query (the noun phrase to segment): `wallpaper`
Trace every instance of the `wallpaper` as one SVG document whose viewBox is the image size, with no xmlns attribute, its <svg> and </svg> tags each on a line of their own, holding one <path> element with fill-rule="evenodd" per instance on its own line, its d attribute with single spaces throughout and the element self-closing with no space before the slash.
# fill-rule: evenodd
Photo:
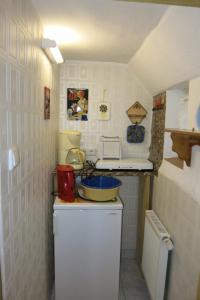
<svg viewBox="0 0 200 300">
<path fill-rule="evenodd" d="M 175 181 L 171 179 L 162 172 L 159 172 L 159 176 L 154 180 L 154 187 L 153 208 L 156 212 L 163 223 L 166 227 L 170 234 L 174 245 L 174 249 L 171 256 L 169 274 L 168 295 L 167 299 L 172 300 L 196 300 L 197 287 L 198 283 L 198 278 L 200 270 L 199 262 L 200 260 L 200 235 L 199 231 L 200 225 L 200 207 L 196 200 L 184 190 L 184 186 L 180 187 Z"/>
<path fill-rule="evenodd" d="M 131 74 L 127 64 L 99 62 L 73 61 L 69 60 L 62 64 L 60 72 L 60 99 L 59 122 L 59 130 L 65 130 L 69 129 L 76 130 L 80 130 L 82 134 L 81 141 L 82 147 L 86 149 L 89 148 L 98 149 L 99 140 L 101 135 L 112 136 L 120 136 L 122 141 L 122 153 L 123 157 L 148 157 L 151 133 L 150 130 L 151 119 L 152 97 L 146 91 L 142 85 Z M 141 144 L 131 144 L 127 142 L 127 127 L 132 124 L 127 115 L 127 109 L 138 100 L 148 111 L 147 117 L 142 124 L 146 130 L 145 141 Z M 67 118 L 67 88 L 88 89 L 88 121 L 72 121 Z M 108 102 L 110 105 L 110 117 L 108 121 L 101 121 L 98 117 L 98 104 L 102 102 Z"/>
<path fill-rule="evenodd" d="M 52 66 L 40 47 L 41 39 L 41 28 L 40 23 L 29 1 L 21 0 L 0 0 L 0 172 L 1 224 L 0 249 L 4 300 L 23 300 L 34 299 L 47 300 L 52 287 L 53 271 L 52 215 L 51 180 L 51 171 L 55 168 L 57 120 L 58 112 L 57 106 L 58 88 L 58 69 Z M 15 145 L 18 149 L 20 154 L 20 164 L 12 171 L 8 171 L 8 150 Z M 44 86 L 51 88 L 51 115 L 50 120 L 44 120 Z"/>
</svg>

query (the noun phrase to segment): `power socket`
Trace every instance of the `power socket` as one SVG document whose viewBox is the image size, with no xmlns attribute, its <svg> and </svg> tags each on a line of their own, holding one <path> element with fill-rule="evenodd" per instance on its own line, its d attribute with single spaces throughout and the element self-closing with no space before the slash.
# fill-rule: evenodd
<svg viewBox="0 0 200 300">
<path fill-rule="evenodd" d="M 88 148 L 86 149 L 85 149 L 87 157 L 88 156 L 96 156 L 97 151 L 95 150 L 97 149 L 92 148 Z"/>
</svg>

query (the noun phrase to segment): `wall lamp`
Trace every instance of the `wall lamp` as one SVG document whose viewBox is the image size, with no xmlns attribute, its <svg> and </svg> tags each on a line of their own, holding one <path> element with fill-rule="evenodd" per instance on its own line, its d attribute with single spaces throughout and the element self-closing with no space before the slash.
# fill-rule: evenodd
<svg viewBox="0 0 200 300">
<path fill-rule="evenodd" d="M 43 48 L 49 58 L 52 62 L 57 64 L 65 62 L 64 61 L 62 55 L 55 41 L 50 39 L 43 39 L 42 42 L 42 50 Z"/>
</svg>

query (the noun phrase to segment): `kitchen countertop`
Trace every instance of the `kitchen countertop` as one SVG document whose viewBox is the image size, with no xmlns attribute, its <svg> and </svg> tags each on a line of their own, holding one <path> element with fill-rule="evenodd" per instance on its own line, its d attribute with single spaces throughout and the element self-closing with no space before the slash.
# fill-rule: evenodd
<svg viewBox="0 0 200 300">
<path fill-rule="evenodd" d="M 153 171 L 147 170 L 140 170 L 142 171 L 134 170 L 118 170 L 98 169 L 81 169 L 83 170 L 79 170 L 75 171 L 76 176 L 92 176 L 90 175 L 97 176 L 103 175 L 112 176 L 150 176 L 157 175 L 157 172 L 152 170 Z"/>
<path fill-rule="evenodd" d="M 86 163 L 84 166 L 84 168 L 80 170 L 75 170 L 75 175 L 78 176 L 89 176 L 93 175 L 96 176 L 100 175 L 115 176 L 152 176 L 157 175 L 157 171 L 151 170 L 116 170 L 100 169 L 96 169 L 94 166 L 94 165 Z M 57 171 L 52 172 L 55 174 L 56 172 Z"/>
<path fill-rule="evenodd" d="M 158 174 L 158 172 L 153 170 L 140 170 L 142 171 L 136 170 L 120 170 L 96 169 L 94 166 L 94 165 L 86 163 L 84 166 L 84 168 L 80 170 L 75 170 L 75 175 L 76 177 L 81 176 L 85 177 L 90 176 L 133 176 L 145 177 L 148 176 L 154 176 Z M 57 187 L 55 190 L 55 183 L 56 169 L 52 172 L 53 188 L 52 195 L 57 196 Z"/>
</svg>

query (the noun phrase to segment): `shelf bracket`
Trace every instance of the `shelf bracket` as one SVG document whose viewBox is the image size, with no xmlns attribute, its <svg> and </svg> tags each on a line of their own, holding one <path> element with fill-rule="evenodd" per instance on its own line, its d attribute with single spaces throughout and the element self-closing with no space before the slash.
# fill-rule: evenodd
<svg viewBox="0 0 200 300">
<path fill-rule="evenodd" d="M 190 167 L 191 163 L 192 147 L 197 145 L 200 146 L 200 133 L 198 132 L 177 130 L 169 129 L 164 130 L 171 133 L 171 138 L 173 143 L 172 148 L 173 151 L 177 153 L 179 158 L 185 161 L 187 166 Z"/>
</svg>

